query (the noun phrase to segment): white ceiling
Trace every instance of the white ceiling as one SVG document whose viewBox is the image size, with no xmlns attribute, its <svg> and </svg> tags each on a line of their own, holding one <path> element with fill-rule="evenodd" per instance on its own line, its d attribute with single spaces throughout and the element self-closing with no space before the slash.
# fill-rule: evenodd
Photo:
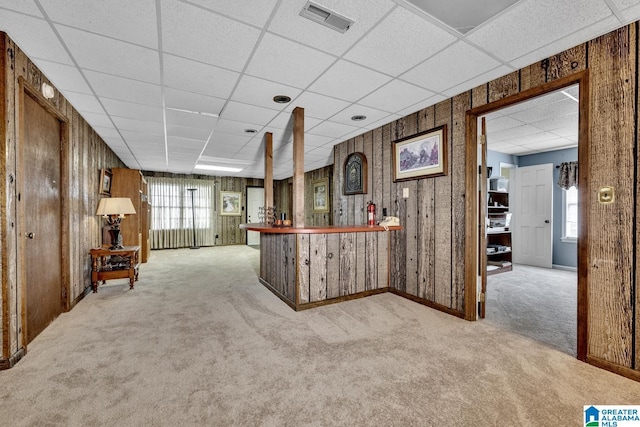
<svg viewBox="0 0 640 427">
<path fill-rule="evenodd" d="M 487 149 L 503 153 L 515 155 L 522 155 L 538 153 L 574 147 L 578 147 L 578 102 L 579 88 L 577 84 L 506 108 L 486 115 Z"/>
<path fill-rule="evenodd" d="M 264 177 L 262 140 L 265 132 L 274 133 L 274 179 L 291 177 L 291 111 L 297 106 L 305 108 L 305 170 L 311 170 L 333 163 L 332 147 L 338 143 L 617 28 L 640 18 L 640 0 L 521 0 L 508 7 L 509 1 L 501 1 L 507 8 L 482 23 L 473 22 L 474 10 L 462 1 L 448 2 L 454 10 L 431 9 L 442 21 L 417 8 L 437 4 L 434 0 L 408 2 L 404 0 L 317 0 L 320 4 L 356 21 L 344 35 L 298 15 L 307 0 L 7 0 L 0 0 L 0 29 L 7 32 L 131 169 L 251 177 Z M 243 168 L 237 173 L 207 172 L 193 169 L 199 163 Z M 275 95 L 289 95 L 293 102 L 283 105 L 272 102 Z M 368 119 L 356 122 L 350 119 L 360 113 Z M 259 131 L 254 134 L 245 134 L 245 128 Z"/>
</svg>

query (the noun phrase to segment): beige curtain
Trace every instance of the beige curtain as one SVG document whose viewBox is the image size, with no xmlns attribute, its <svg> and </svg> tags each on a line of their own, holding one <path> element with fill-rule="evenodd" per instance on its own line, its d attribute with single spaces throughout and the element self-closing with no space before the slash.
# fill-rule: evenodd
<svg viewBox="0 0 640 427">
<path fill-rule="evenodd" d="M 191 192 L 186 189 L 194 188 L 193 197 L 195 216 L 196 246 L 215 246 L 216 221 L 215 181 L 181 178 L 147 177 L 152 214 L 150 239 L 152 249 L 191 247 L 193 243 L 193 220 Z"/>
</svg>

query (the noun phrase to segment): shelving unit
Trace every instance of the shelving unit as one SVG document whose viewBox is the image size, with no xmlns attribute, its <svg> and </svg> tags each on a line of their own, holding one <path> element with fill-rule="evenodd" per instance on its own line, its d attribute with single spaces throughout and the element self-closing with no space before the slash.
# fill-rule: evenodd
<svg viewBox="0 0 640 427">
<path fill-rule="evenodd" d="M 488 208 L 489 227 L 487 231 L 487 275 L 496 274 L 512 270 L 512 245 L 511 232 L 508 227 L 509 205 L 509 193 L 505 191 L 488 191 Z"/>
</svg>

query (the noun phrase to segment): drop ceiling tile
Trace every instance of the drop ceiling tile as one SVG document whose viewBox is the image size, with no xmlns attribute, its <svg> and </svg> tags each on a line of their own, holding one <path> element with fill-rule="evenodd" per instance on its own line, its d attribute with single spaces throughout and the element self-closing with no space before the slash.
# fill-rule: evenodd
<svg viewBox="0 0 640 427">
<path fill-rule="evenodd" d="M 490 136 L 487 137 L 495 141 L 508 141 L 512 143 L 517 143 L 518 138 L 540 133 L 540 130 L 532 126 L 526 125 L 515 127 L 504 131 L 492 132 Z"/>
<path fill-rule="evenodd" d="M 96 72 L 92 71 L 85 71 L 85 75 L 88 79 L 89 83 L 99 97 L 115 99 L 152 106 L 161 106 L 161 93 L 160 86 Z"/>
<path fill-rule="evenodd" d="M 252 141 L 252 136 L 247 136 L 247 134 L 240 134 L 238 135 L 221 132 L 217 130 L 213 133 L 208 146 L 222 146 L 231 147 L 236 151 L 247 144 L 251 139 Z"/>
<path fill-rule="evenodd" d="M 266 23 L 275 5 L 278 3 L 277 0 L 263 0 L 250 2 L 250 7 L 238 7 L 238 0 L 215 0 L 215 7 L 211 7 L 212 5 L 210 0 L 190 0 L 190 3 L 198 5 L 205 9 L 211 10 L 223 15 L 254 25 L 261 27 Z"/>
<path fill-rule="evenodd" d="M 108 115 L 104 114 L 92 113 L 82 113 L 82 117 L 92 126 L 104 127 L 108 128 L 114 126 L 110 119 Z"/>
<path fill-rule="evenodd" d="M 465 81 L 461 84 L 457 85 L 442 92 L 446 97 L 452 97 L 468 90 L 470 90 L 478 86 L 508 74 L 514 70 L 507 66 L 502 65 L 490 70 L 479 75 L 477 75 Z"/>
<path fill-rule="evenodd" d="M 207 145 L 202 153 L 203 155 L 215 157 L 230 157 L 236 153 L 237 153 L 239 148 L 235 146 L 212 144 L 211 143 Z"/>
<path fill-rule="evenodd" d="M 162 123 L 163 119 L 162 109 L 161 108 L 132 103 L 118 100 L 105 98 L 102 102 L 106 110 L 111 116 L 115 116 L 145 121 L 150 121 Z"/>
<path fill-rule="evenodd" d="M 629 23 L 637 20 L 640 16 L 640 2 L 634 1 L 627 2 L 629 1 L 618 2 L 614 0 L 626 21 L 620 23 L 623 24 Z M 619 5 L 616 3 L 625 3 Z"/>
<path fill-rule="evenodd" d="M 334 57 L 314 49 L 269 33 L 267 33 L 261 41 L 246 70 L 247 74 L 299 88 L 305 88 L 318 77 L 335 61 Z"/>
<path fill-rule="evenodd" d="M 111 125 L 107 127 L 93 126 L 92 127 L 100 137 L 104 139 L 111 138 L 119 138 L 120 134 L 116 128 L 112 125 Z"/>
<path fill-rule="evenodd" d="M 343 0 L 321 0 L 317 3 L 356 22 L 343 34 L 298 15 L 308 0 L 292 0 L 282 2 L 270 25 L 269 30 L 291 39 L 325 51 L 334 55 L 341 55 L 368 32 L 381 18 L 396 6 L 391 0 L 352 0 L 347 2 Z"/>
<path fill-rule="evenodd" d="M 69 65 L 52 62 L 40 59 L 41 60 L 34 61 L 41 70 L 47 70 L 44 73 L 58 90 L 62 92 L 69 91 L 90 94 L 91 90 L 82 75 L 76 67 Z"/>
<path fill-rule="evenodd" d="M 248 126 L 247 122 L 239 121 L 227 120 L 220 118 L 215 127 L 216 133 L 220 132 L 229 134 L 238 135 L 247 135 L 244 131 Z M 262 127 L 256 127 L 257 130 L 260 131 Z M 255 126 L 254 124 L 249 126 Z"/>
<path fill-rule="evenodd" d="M 323 136 L 336 138 L 340 138 L 344 135 L 351 132 L 358 131 L 359 129 L 358 127 L 327 121 L 325 121 L 320 124 L 314 127 L 307 132 L 311 134 Z"/>
<path fill-rule="evenodd" d="M 191 157 L 194 155 L 199 156 L 201 152 L 205 145 L 204 141 L 187 138 L 176 136 L 168 136 L 167 139 L 167 148 L 169 152 L 179 156 L 187 157 Z"/>
<path fill-rule="evenodd" d="M 162 5 L 162 38 L 164 51 L 192 59 L 232 70 L 239 71 L 243 69 L 260 34 L 258 29 L 213 13 L 198 7 L 174 0 L 163 0 Z"/>
<path fill-rule="evenodd" d="M 539 0 L 520 2 L 506 12 L 485 24 L 478 27 L 467 35 L 467 39 L 490 52 L 505 61 L 509 61 L 521 57 L 524 53 L 533 51 L 610 16 L 612 13 L 605 2 L 600 0 L 568 0 L 560 2 L 552 0 Z"/>
<path fill-rule="evenodd" d="M 159 59 L 157 51 L 79 30 L 58 25 L 57 29 L 78 64 L 82 68 L 156 84 L 160 84 Z"/>
<path fill-rule="evenodd" d="M 525 54 L 509 62 L 516 69 L 523 68 L 544 59 L 589 40 L 614 30 L 620 27 L 620 23 L 615 16 L 612 15 L 583 29 L 574 32 L 564 37 L 537 49 L 533 50 L 530 49 L 521 51 Z"/>
<path fill-rule="evenodd" d="M 42 59 L 69 65 L 73 65 L 73 61 L 47 22 L 43 20 L 21 14 L 3 10 L 0 19 L 0 29 L 8 34 L 20 48 L 33 60 Z"/>
<path fill-rule="evenodd" d="M 432 97 L 434 93 L 420 87 L 398 80 L 393 80 L 359 101 L 360 104 L 389 112 L 396 112 L 404 109 L 408 104 L 409 106 Z"/>
<path fill-rule="evenodd" d="M 425 108 L 429 107 L 438 103 L 448 98 L 442 95 L 435 95 L 426 99 L 401 110 L 397 111 L 396 114 L 402 117 L 419 111 Z"/>
<path fill-rule="evenodd" d="M 164 127 L 163 123 L 137 120 L 120 117 L 112 117 L 112 120 L 121 131 L 127 130 L 139 132 L 145 132 L 154 135 L 164 135 Z"/>
<path fill-rule="evenodd" d="M 222 68 L 205 64 L 171 55 L 163 55 L 164 77 L 164 81 L 165 85 L 172 88 L 196 93 L 204 95 L 226 98 L 230 95 L 240 76 L 237 72 L 226 70 Z"/>
<path fill-rule="evenodd" d="M 63 94 L 67 101 L 71 103 L 76 110 L 86 112 L 94 113 L 105 114 L 105 112 L 103 108 L 100 104 L 95 96 L 84 93 L 80 93 L 72 91 L 64 90 Z"/>
<path fill-rule="evenodd" d="M 500 65 L 497 61 L 484 53 L 464 42 L 457 42 L 446 50 L 439 53 L 401 76 L 402 79 L 435 92 L 440 92 L 455 86 L 460 82 L 471 79 L 492 69 Z"/>
<path fill-rule="evenodd" d="M 556 117 L 577 114 L 578 110 L 578 104 L 571 100 L 567 99 L 566 101 L 560 102 L 551 102 L 544 105 L 540 105 L 518 112 L 511 114 L 510 117 L 516 120 L 522 121 L 526 121 L 531 123 L 546 120 L 550 120 Z"/>
<path fill-rule="evenodd" d="M 305 134 L 304 138 L 305 148 L 313 149 L 312 147 L 318 148 L 319 147 L 323 147 L 335 140 L 335 138 L 317 135 L 309 134 Z"/>
<path fill-rule="evenodd" d="M 166 113 L 166 119 L 167 125 L 174 125 L 212 130 L 218 118 L 207 116 L 177 111 L 167 110 Z"/>
<path fill-rule="evenodd" d="M 52 21 L 129 42 L 156 49 L 158 44 L 158 38 L 155 0 L 138 0 L 134 1 L 126 0 L 93 1 L 89 2 L 85 0 L 46 0 L 41 2 L 48 16 Z"/>
<path fill-rule="evenodd" d="M 274 135 L 280 131 L 286 131 L 287 133 L 292 135 L 293 125 L 293 115 L 289 112 L 282 112 L 277 115 L 274 119 L 265 126 L 265 131 L 270 131 L 274 133 Z M 316 118 L 308 117 L 306 113 L 307 111 L 305 108 L 304 128 L 305 132 L 322 122 L 322 120 Z"/>
<path fill-rule="evenodd" d="M 549 140 L 526 144 L 523 146 L 530 150 L 540 151 L 555 150 L 569 148 L 574 146 L 576 144 L 563 138 L 559 138 L 554 140 Z"/>
<path fill-rule="evenodd" d="M 579 132 L 577 120 L 575 125 L 571 125 L 563 128 L 559 128 L 551 130 L 552 133 L 561 137 L 568 138 L 572 140 L 577 142 L 579 138 Z"/>
<path fill-rule="evenodd" d="M 134 131 L 128 130 L 122 130 L 121 133 L 127 142 L 130 142 L 134 145 L 143 145 L 147 147 L 153 147 L 164 150 L 165 144 L 164 135 L 155 135 L 143 132 Z"/>
<path fill-rule="evenodd" d="M 208 139 L 210 134 L 212 133 L 212 129 L 204 129 L 185 126 L 171 125 L 167 124 L 167 137 L 177 138 L 196 141 L 200 142 L 204 142 Z"/>
<path fill-rule="evenodd" d="M 164 91 L 165 97 L 165 103 L 167 108 L 174 108 L 192 111 L 202 112 L 212 114 L 219 114 L 223 107 L 226 101 L 226 99 L 207 96 L 196 93 L 179 90 L 171 88 L 165 87 Z"/>
<path fill-rule="evenodd" d="M 403 116 L 396 114 L 391 114 L 379 120 L 363 126 L 363 129 L 369 130 L 373 130 L 379 127 L 383 126 L 403 117 Z"/>
<path fill-rule="evenodd" d="M 269 122 L 278 115 L 278 111 L 237 102 L 229 102 L 222 113 L 220 117 L 227 120 L 242 121 L 248 123 L 252 123 L 256 125 L 260 125 L 260 127 Z"/>
<path fill-rule="evenodd" d="M 0 9 L 10 10 L 12 11 L 19 12 L 32 15 L 39 18 L 43 18 L 42 14 L 39 9 L 36 5 L 33 0 L 3 0 L 1 6 L 0 4 Z"/>
<path fill-rule="evenodd" d="M 323 120 L 327 119 L 350 105 L 350 103 L 339 99 L 308 91 L 304 91 L 300 96 L 295 99 L 284 109 L 290 115 L 295 107 L 304 107 L 305 119 L 314 118 Z"/>
<path fill-rule="evenodd" d="M 277 103 L 273 101 L 274 96 L 279 95 L 285 95 L 294 100 L 302 91 L 296 88 L 278 83 L 250 76 L 244 75 L 240 80 L 230 100 L 281 111 L 286 105 Z"/>
<path fill-rule="evenodd" d="M 487 136 L 489 140 L 494 132 L 498 132 L 520 126 L 525 124 L 521 121 L 508 116 L 500 116 L 492 117 L 488 116 L 486 122 Z"/>
<path fill-rule="evenodd" d="M 364 65 L 381 72 L 396 76 L 405 72 L 429 57 L 456 41 L 456 37 L 419 16 L 403 8 L 397 8 L 391 13 L 348 52 L 344 55 L 345 59 Z"/>
<path fill-rule="evenodd" d="M 348 101 L 355 102 L 375 91 L 392 79 L 387 76 L 377 72 L 343 60 L 339 60 L 308 88 L 312 91 Z"/>
<path fill-rule="evenodd" d="M 332 122 L 342 123 L 347 125 L 361 127 L 367 127 L 372 123 L 383 119 L 389 116 L 390 112 L 383 111 L 362 105 L 358 104 L 353 104 L 330 118 Z M 363 115 L 367 117 L 364 120 L 358 121 L 351 120 L 351 118 L 358 115 Z"/>
</svg>

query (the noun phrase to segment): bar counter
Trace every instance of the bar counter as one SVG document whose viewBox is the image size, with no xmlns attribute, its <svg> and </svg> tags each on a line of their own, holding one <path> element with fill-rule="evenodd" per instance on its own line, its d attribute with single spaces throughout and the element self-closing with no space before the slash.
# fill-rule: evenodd
<svg viewBox="0 0 640 427">
<path fill-rule="evenodd" d="M 402 230 L 401 226 L 392 226 L 387 230 L 383 227 L 362 225 L 342 226 L 304 227 L 269 226 L 260 224 L 240 224 L 241 229 L 260 232 L 260 282 L 295 310 L 299 310 L 385 292 L 389 290 L 390 233 L 396 230 Z"/>
</svg>

